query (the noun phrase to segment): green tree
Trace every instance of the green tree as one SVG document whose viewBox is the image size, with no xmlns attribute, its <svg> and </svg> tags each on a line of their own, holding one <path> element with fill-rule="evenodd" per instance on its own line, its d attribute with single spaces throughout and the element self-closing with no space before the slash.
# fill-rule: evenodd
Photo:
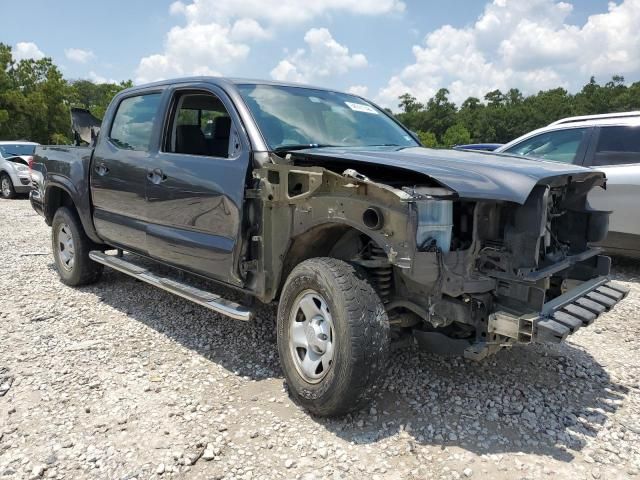
<svg viewBox="0 0 640 480">
<path fill-rule="evenodd" d="M 443 87 L 426 103 L 426 118 L 427 128 L 425 129 L 433 132 L 440 143 L 442 143 L 443 136 L 447 129 L 455 123 L 457 110 L 455 104 L 448 99 L 449 91 Z"/>
<path fill-rule="evenodd" d="M 485 107 L 477 97 L 469 97 L 463 102 L 457 115 L 457 122 L 465 126 L 470 134 L 472 142 L 481 142 L 483 135 L 483 127 L 482 122 L 483 118 L 483 114 Z"/>
<path fill-rule="evenodd" d="M 95 116 L 102 117 L 112 97 L 122 89 L 132 86 L 132 81 L 122 82 L 118 84 L 96 84 L 85 80 L 68 83 L 50 57 L 37 60 L 27 59 L 16 62 L 13 58 L 10 46 L 0 43 L 0 139 L 24 139 L 36 141 L 40 143 L 68 143 L 71 137 L 70 124 L 70 106 L 80 106 L 90 109 Z"/>
<path fill-rule="evenodd" d="M 453 125 L 447 129 L 443 136 L 442 144 L 446 147 L 449 148 L 453 146 L 463 144 L 467 144 L 471 142 L 471 137 L 469 131 L 461 124 L 458 123 Z"/>
<path fill-rule="evenodd" d="M 416 112 L 424 108 L 422 104 L 418 102 L 416 98 L 408 93 L 405 93 L 399 97 L 400 102 L 398 106 L 401 108 L 404 113 L 411 113 Z"/>
<path fill-rule="evenodd" d="M 98 118 L 102 119 L 111 100 L 118 92 L 133 85 L 130 80 L 118 84 L 110 83 L 96 84 L 87 80 L 76 80 L 71 83 L 69 99 L 71 106 L 84 108 L 89 110 Z"/>
<path fill-rule="evenodd" d="M 437 140 L 435 135 L 433 132 L 417 131 L 418 136 L 420 141 L 424 147 L 433 148 L 437 147 Z"/>
</svg>

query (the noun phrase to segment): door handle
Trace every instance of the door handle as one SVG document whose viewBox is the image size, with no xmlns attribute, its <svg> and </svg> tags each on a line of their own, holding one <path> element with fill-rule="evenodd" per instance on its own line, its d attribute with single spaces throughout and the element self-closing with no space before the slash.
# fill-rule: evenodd
<svg viewBox="0 0 640 480">
<path fill-rule="evenodd" d="M 157 184 L 158 184 L 168 179 L 167 178 L 167 177 L 160 168 L 156 168 L 151 171 L 148 172 L 147 177 L 152 183 Z"/>
<path fill-rule="evenodd" d="M 109 171 L 109 169 L 104 163 L 100 163 L 95 169 L 96 173 L 101 176 L 102 176 L 106 175 Z"/>
</svg>

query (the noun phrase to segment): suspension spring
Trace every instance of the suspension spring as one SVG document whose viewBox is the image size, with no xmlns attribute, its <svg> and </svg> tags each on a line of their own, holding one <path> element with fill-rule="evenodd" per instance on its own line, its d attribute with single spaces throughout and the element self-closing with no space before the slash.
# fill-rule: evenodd
<svg viewBox="0 0 640 480">
<path fill-rule="evenodd" d="M 389 303 L 393 288 L 393 270 L 391 265 L 389 264 L 382 266 L 369 268 L 370 277 L 373 285 L 384 304 Z M 387 259 L 384 249 L 371 245 L 371 259 Z"/>
</svg>

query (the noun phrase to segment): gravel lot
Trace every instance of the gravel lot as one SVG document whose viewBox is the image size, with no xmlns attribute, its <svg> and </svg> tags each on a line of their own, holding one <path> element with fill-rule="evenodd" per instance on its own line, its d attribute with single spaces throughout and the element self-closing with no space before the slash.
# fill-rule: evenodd
<svg viewBox="0 0 640 480">
<path fill-rule="evenodd" d="M 481 363 L 433 356 L 408 348 L 394 352 L 389 362 L 387 379 L 372 409 L 337 420 L 312 418 L 289 400 L 279 367 L 273 332 L 275 308 L 262 307 L 257 322 L 246 324 L 221 318 L 200 307 L 107 269 L 99 284 L 77 290 L 58 282 L 50 253 L 50 230 L 24 199 L 0 203 L 0 478 L 17 478 L 242 478 L 456 479 L 461 478 L 523 479 L 544 478 L 601 479 L 638 478 L 640 474 L 640 263 L 617 261 L 614 275 L 633 290 L 629 297 L 615 309 L 559 346 L 536 346 L 505 351 Z"/>
</svg>

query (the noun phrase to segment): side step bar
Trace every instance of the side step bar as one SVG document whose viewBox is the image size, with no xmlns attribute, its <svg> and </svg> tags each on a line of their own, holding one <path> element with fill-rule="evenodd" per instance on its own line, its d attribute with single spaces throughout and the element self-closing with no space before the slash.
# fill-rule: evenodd
<svg viewBox="0 0 640 480">
<path fill-rule="evenodd" d="M 229 300 L 223 298 L 219 295 L 196 288 L 184 283 L 160 276 L 151 272 L 147 269 L 118 257 L 106 254 L 100 251 L 91 251 L 88 256 L 96 262 L 112 268 L 128 275 L 196 303 L 216 312 L 237 320 L 247 321 L 251 320 L 253 313 L 246 307 Z"/>
</svg>

